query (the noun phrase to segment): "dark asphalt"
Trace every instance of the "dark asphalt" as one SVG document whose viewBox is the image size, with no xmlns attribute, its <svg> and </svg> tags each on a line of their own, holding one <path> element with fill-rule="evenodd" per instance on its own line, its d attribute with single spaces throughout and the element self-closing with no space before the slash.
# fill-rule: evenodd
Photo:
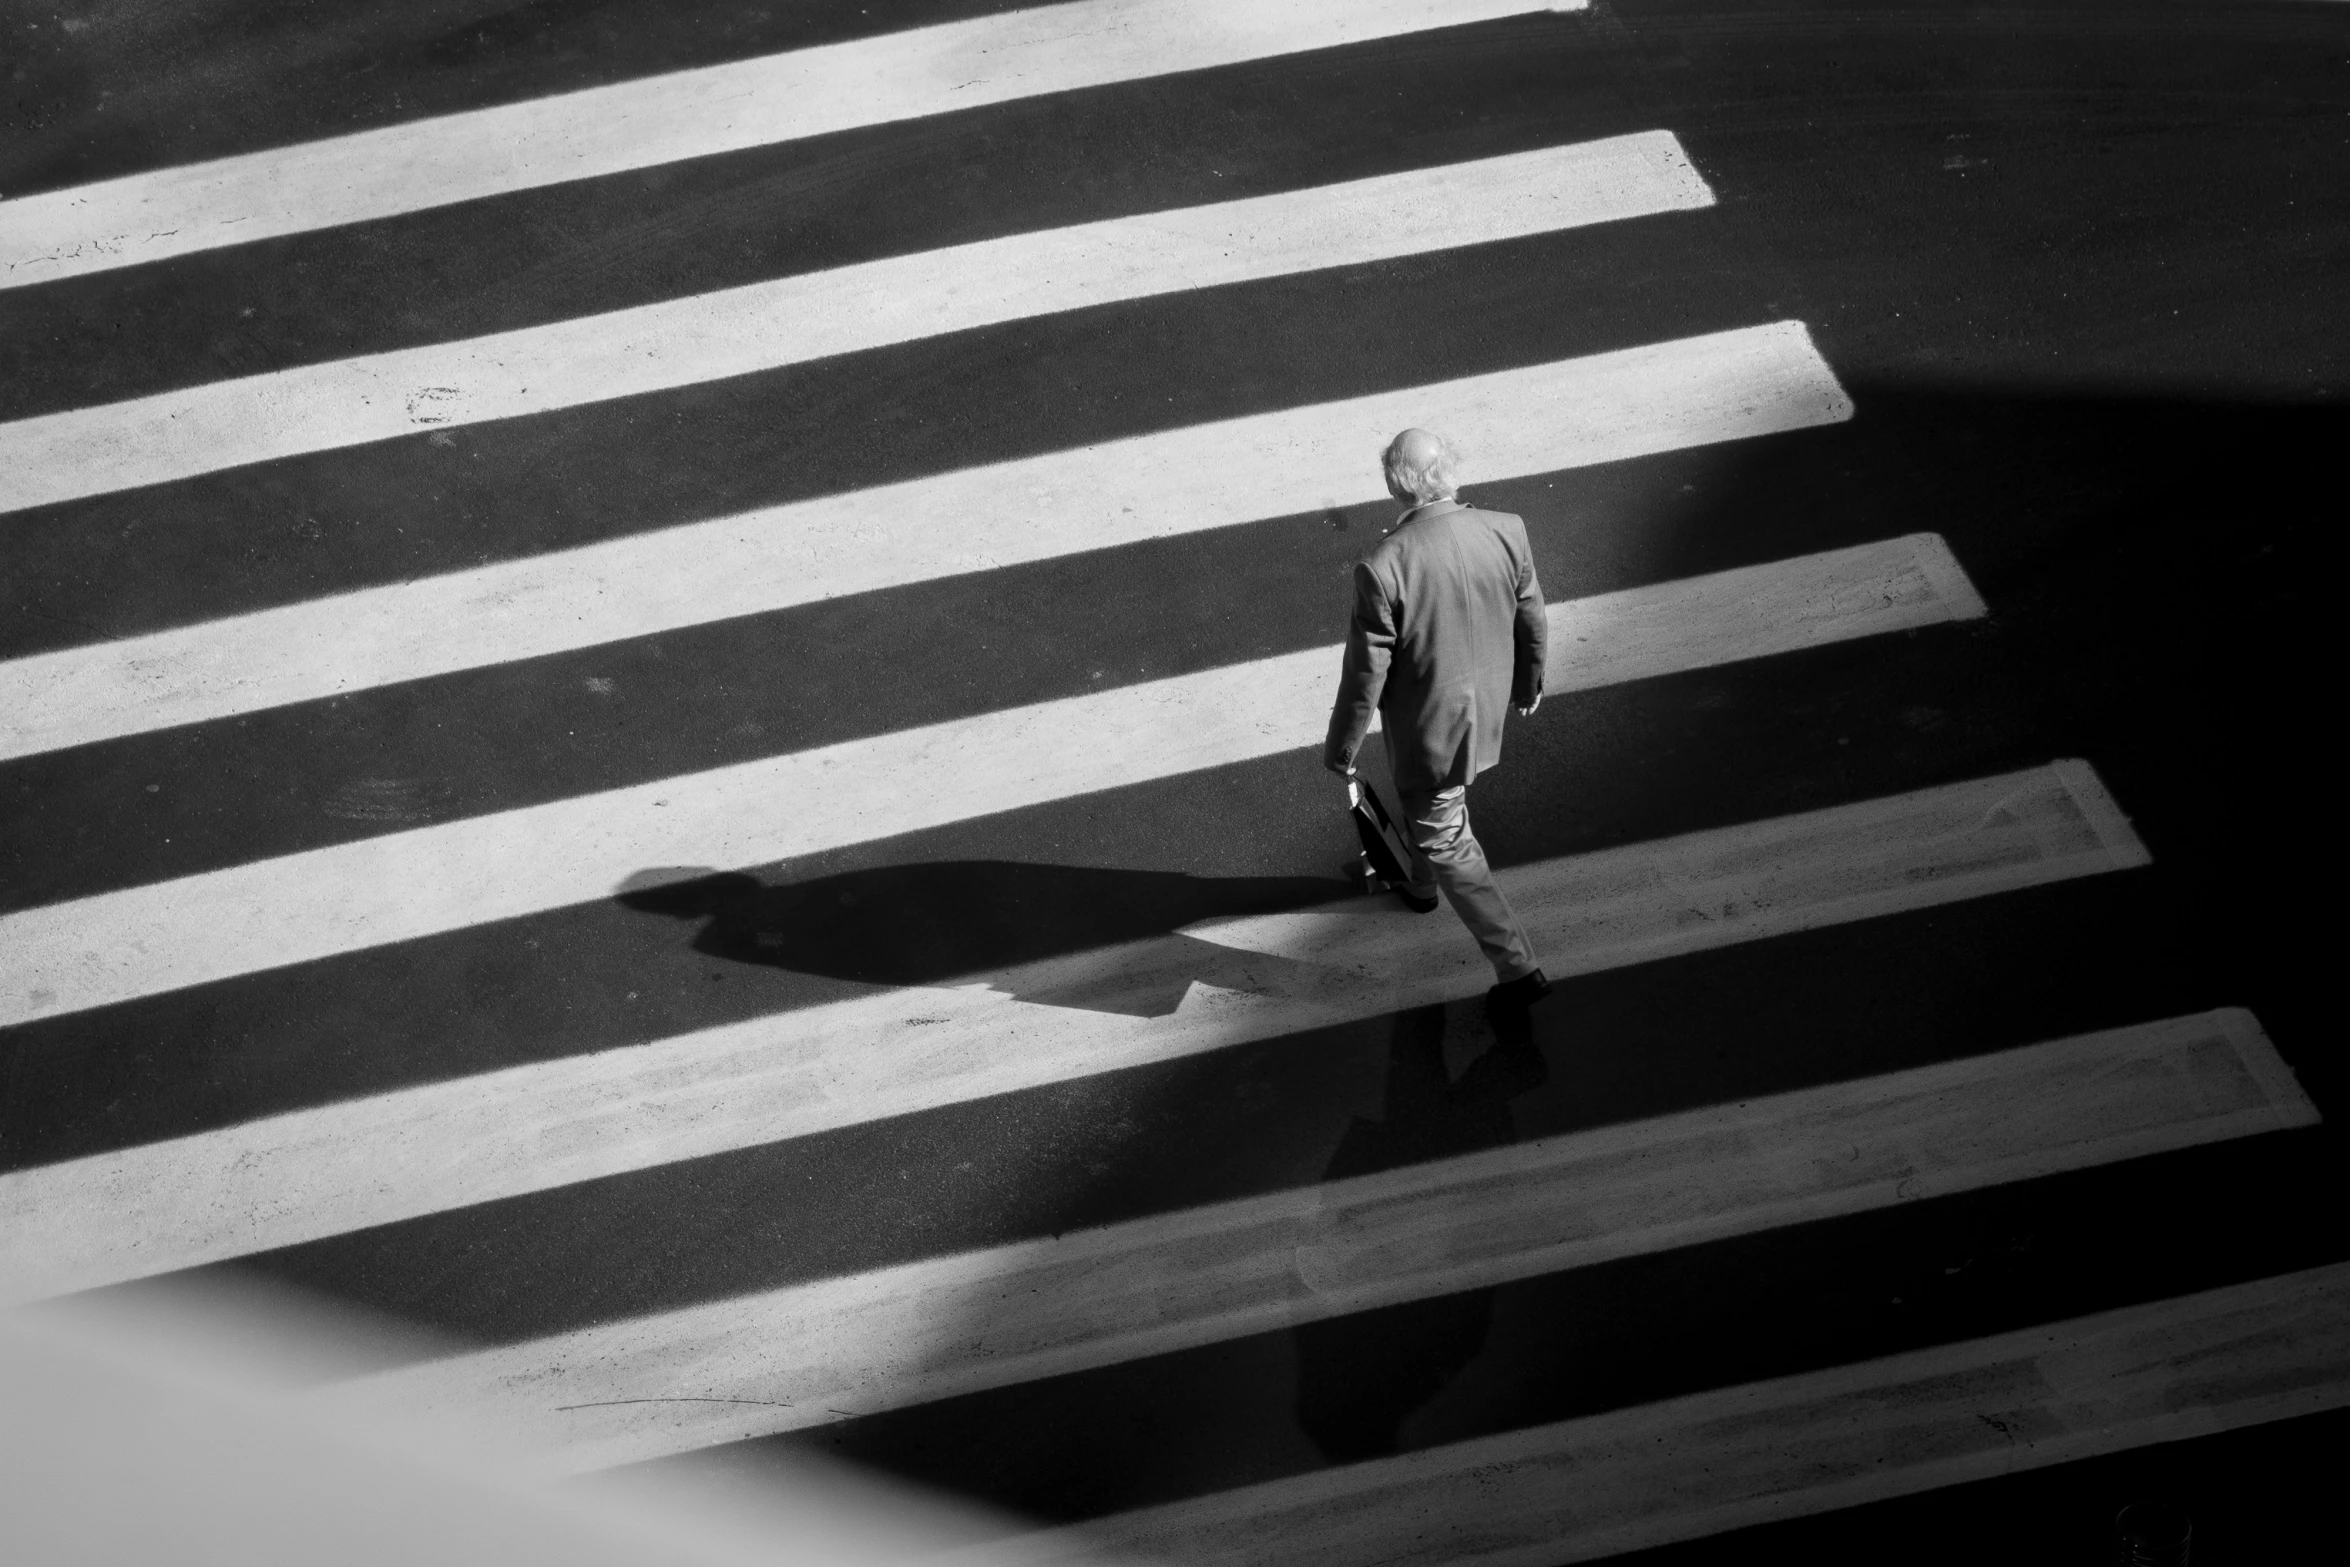
<svg viewBox="0 0 2350 1567">
<path fill-rule="evenodd" d="M 0 655 L 7 657 L 1081 442 L 1783 317 L 1805 320 L 1859 409 L 1849 426 L 1468 490 L 1527 518 L 1552 599 L 1929 529 L 1942 533 L 1991 606 L 1990 620 L 1559 699 L 1519 725 L 1473 808 L 1495 860 L 1512 864 L 2083 755 L 2154 850 L 2150 869 L 1574 980 L 1536 1014 L 1542 1066 L 1431 1067 L 1426 1019 L 1381 1020 L 423 1218 L 235 1264 L 471 1341 L 500 1342 L 785 1283 L 2218 1005 L 2251 1006 L 2329 1114 L 2346 1102 L 2325 902 L 2337 861 L 2321 641 L 2350 395 L 2350 8 L 2316 3 L 1835 6 L 1683 0 L 1540 18 L 870 131 L 377 224 L 0 295 L 0 417 L 549 319 L 972 238 L 1656 127 L 1674 131 L 1722 200 L 1710 211 L 1025 323 L 701 388 L 255 468 L 7 517 Z M 2339 1135 L 2326 1127 L 1642 1259 L 850 1423 L 809 1441 L 1048 1516 L 1069 1517 L 1955 1338 L 2344 1258 Z M 0 910 L 1338 639 L 1344 566 L 1385 520 L 1373 509 L 1292 518 L 832 603 L 0 766 Z M 866 961 L 913 974 L 967 972 L 1001 955 L 944 915 L 983 902 L 1041 948 L 1322 896 L 1347 840 L 1326 779 L 1302 753 L 747 871 L 778 890 L 887 888 L 908 919 L 810 973 L 694 950 L 694 924 L 601 903 L 0 1031 L 0 1168 L 19 1168 L 345 1097 L 637 1041 L 849 994 Z M 858 6 L 299 4 L 275 0 L 16 28 L 1 193 L 859 33 Z M 1774 1549 L 1831 1561 L 2089 1560 L 2114 1506 L 2155 1489 L 2189 1497 L 2222 1559 L 2249 1562 L 2317 1518 L 2346 1424 L 2331 1415 L 1649 1553 L 1677 1565 Z M 997 9 L 963 2 L 893 7 L 893 26 Z M 727 1455 L 748 1484 L 772 1444 Z"/>
</svg>

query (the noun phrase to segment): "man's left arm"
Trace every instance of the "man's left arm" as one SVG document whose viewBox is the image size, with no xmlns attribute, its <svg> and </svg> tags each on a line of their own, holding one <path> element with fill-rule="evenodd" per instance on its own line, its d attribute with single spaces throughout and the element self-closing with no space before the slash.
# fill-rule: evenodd
<svg viewBox="0 0 2350 1567">
<path fill-rule="evenodd" d="M 1521 715 L 1530 715 L 1538 708 L 1544 691 L 1548 624 L 1547 611 L 1528 542 L 1521 524 L 1517 530 L 1520 566 L 1513 634 L 1514 643 L 1513 704 Z"/>
</svg>

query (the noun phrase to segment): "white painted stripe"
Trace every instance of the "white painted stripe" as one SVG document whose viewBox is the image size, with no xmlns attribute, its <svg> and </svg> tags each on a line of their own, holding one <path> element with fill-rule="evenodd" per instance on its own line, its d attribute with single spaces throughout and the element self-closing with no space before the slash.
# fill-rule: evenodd
<svg viewBox="0 0 2350 1567">
<path fill-rule="evenodd" d="M 0 287 L 18 286 L 727 152 L 1050 94 L 1353 44 L 1518 14 L 1582 9 L 1580 0 L 1285 0 L 1274 6 L 1255 0 L 1086 0 L 795 51 L 150 172 L 0 202 Z"/>
<path fill-rule="evenodd" d="M 1496 481 L 1845 420 L 1852 406 L 1800 324 L 1788 321 L 1123 440 L 771 508 L 536 557 L 0 663 L 0 760 L 895 586 L 1379 498 L 1375 454 L 1396 428 L 1429 424 L 1471 439 L 1475 475 Z"/>
<path fill-rule="evenodd" d="M 2180 1019 L 1588 1132 L 1045 1239 L 903 1264 L 453 1357 L 362 1379 L 337 1395 L 409 1414 L 485 1421 L 564 1470 L 593 1469 L 1079 1371 L 1416 1299 L 2314 1122 L 2317 1113 L 2297 1090 L 2281 1105 L 2263 1090 L 2267 1070 L 2283 1070 L 2249 1013 Z M 2249 1049 L 2274 1065 L 2255 1072 L 2238 1054 Z"/>
<path fill-rule="evenodd" d="M 1052 1559 L 1055 1547 L 1090 1562 L 1106 1551 L 1209 1567 L 1536 1567 L 1595 1558 L 2350 1405 L 2350 1264 L 2339 1264 L 2071 1321 L 1617 1411 L 1200 1498 L 941 1559 L 941 1567 L 1008 1567 Z"/>
<path fill-rule="evenodd" d="M 89 1007 L 607 897 L 632 873 L 648 867 L 759 865 L 965 819 L 1299 749 L 1319 742 L 1331 698 L 1339 650 L 1324 648 L 1018 708 L 266 860 L 23 911 L 0 918 L 0 1025 Z M 1560 690 L 1776 653 L 1798 647 L 1980 613 L 1980 601 L 1949 602 L 1934 585 L 1957 567 L 1918 565 L 1948 553 L 1928 536 L 1883 545 L 1553 606 L 1557 654 L 1550 684 Z"/>
<path fill-rule="evenodd" d="M 336 1104 L 0 1177 L 0 1295 L 29 1299 L 189 1267 L 434 1212 L 1480 994 L 1492 976 L 1453 922 L 1423 920 L 1374 899 L 1300 915 L 1199 925 L 1182 934 L 1023 966 L 957 988 L 909 987 L 632 1046 Z M 1574 975 L 2122 869 L 2146 859 L 2083 765 L 2057 766 L 1512 869 L 1501 876 L 1551 974 Z M 2266 1085 L 2278 1105 L 2296 1096 L 2287 1077 Z"/>
<path fill-rule="evenodd" d="M 492 335 L 293 368 L 0 424 L 0 512 L 452 426 L 512 418 L 686 386 L 1039 315 L 1453 248 L 1709 204 L 1713 196 L 1668 132 L 1653 132 L 1220 204 L 1144 214 L 862 263 Z"/>
</svg>

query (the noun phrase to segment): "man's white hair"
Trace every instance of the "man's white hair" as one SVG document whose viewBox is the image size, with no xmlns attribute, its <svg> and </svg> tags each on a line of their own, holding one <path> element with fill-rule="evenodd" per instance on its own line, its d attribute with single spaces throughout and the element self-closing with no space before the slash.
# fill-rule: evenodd
<svg viewBox="0 0 2350 1567">
<path fill-rule="evenodd" d="M 1430 432 L 1413 428 L 1396 435 L 1382 456 L 1386 469 L 1398 487 L 1423 504 L 1456 495 L 1458 456 L 1451 444 Z"/>
</svg>

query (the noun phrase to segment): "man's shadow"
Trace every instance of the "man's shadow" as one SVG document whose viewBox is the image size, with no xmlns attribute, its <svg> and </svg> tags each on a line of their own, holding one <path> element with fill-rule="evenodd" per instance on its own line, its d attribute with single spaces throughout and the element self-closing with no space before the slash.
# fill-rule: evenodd
<svg viewBox="0 0 2350 1567">
<path fill-rule="evenodd" d="M 980 981 L 1026 1000 L 1148 1016 L 1173 1011 L 1193 980 L 1246 982 L 1226 972 L 1243 958 L 1211 943 L 1178 937 L 1145 954 L 1102 950 L 1167 937 L 1200 920 L 1293 910 L 1349 895 L 1346 883 L 1312 878 L 1222 878 L 995 861 L 955 861 L 896 865 L 771 886 L 745 873 L 676 869 L 639 872 L 616 895 L 625 908 L 701 923 L 690 945 L 709 956 L 862 983 L 897 987 Z"/>
<path fill-rule="evenodd" d="M 1495 1292 L 1489 1288 L 1384 1307 L 1308 1324 L 1295 1330 L 1298 1425 L 1328 1459 L 1352 1462 L 1398 1452 L 1400 1426 L 1478 1356 L 1489 1329 Z M 1438 1004 L 1394 1016 L 1381 1114 L 1378 1120 L 1355 1119 L 1343 1135 L 1323 1175 L 1333 1181 L 1502 1147 L 1518 1140 L 1509 1102 L 1545 1083 L 1548 1071 L 1526 1018 L 1497 1019 L 1498 1038 L 1454 1079 L 1445 1065 L 1446 1008 Z"/>
</svg>

